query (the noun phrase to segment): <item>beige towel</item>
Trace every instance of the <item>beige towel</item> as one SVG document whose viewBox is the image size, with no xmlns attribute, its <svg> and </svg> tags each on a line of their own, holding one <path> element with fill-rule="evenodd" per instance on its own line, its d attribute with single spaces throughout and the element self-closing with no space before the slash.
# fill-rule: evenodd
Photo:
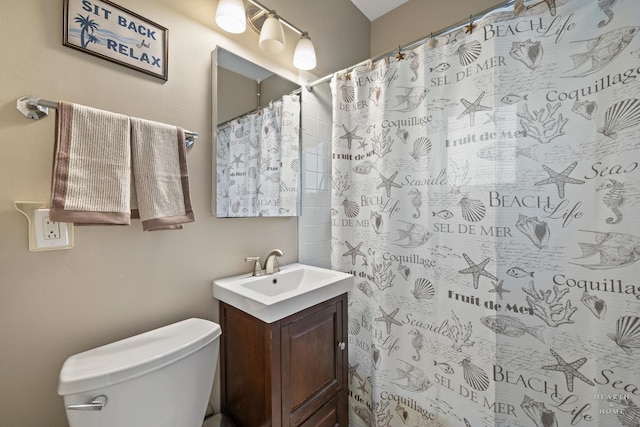
<svg viewBox="0 0 640 427">
<path fill-rule="evenodd" d="M 131 144 L 133 179 L 135 187 L 135 198 L 137 202 L 132 213 L 134 217 L 140 216 L 144 231 L 181 228 L 181 224 L 195 221 L 190 199 L 184 130 L 178 127 L 136 118 L 131 118 Z"/>
<path fill-rule="evenodd" d="M 130 183 L 131 175 L 130 128 L 129 117 L 63 101 L 58 104 L 56 126 L 56 143 L 52 183 L 52 194 L 50 214 L 51 219 L 57 222 L 69 222 L 81 224 L 130 224 Z"/>
</svg>

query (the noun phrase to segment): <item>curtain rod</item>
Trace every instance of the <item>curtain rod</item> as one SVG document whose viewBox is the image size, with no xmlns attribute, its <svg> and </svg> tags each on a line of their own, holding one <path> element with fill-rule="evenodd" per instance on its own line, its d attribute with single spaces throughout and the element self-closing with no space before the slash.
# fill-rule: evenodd
<svg viewBox="0 0 640 427">
<path fill-rule="evenodd" d="M 217 130 L 225 129 L 227 127 L 235 121 L 247 116 L 257 113 L 261 113 L 265 108 L 272 108 L 272 103 L 275 101 L 270 101 L 270 103 L 259 106 L 254 109 L 239 115 L 217 125 Z M 289 94 L 289 96 L 297 95 L 301 94 L 301 88 L 296 89 Z M 282 95 L 284 96 L 275 100 L 276 102 L 282 99 L 286 95 Z M 301 97 L 299 97 L 297 102 L 301 102 Z"/>
<path fill-rule="evenodd" d="M 375 62 L 396 53 L 401 50 L 411 49 L 419 46 L 426 42 L 431 38 L 440 36 L 457 30 L 469 24 L 470 21 L 478 20 L 487 14 L 499 9 L 509 6 L 516 2 L 518 0 L 507 0 L 499 4 L 470 16 L 470 18 L 460 21 L 452 25 L 414 41 L 402 47 L 399 46 L 397 49 L 390 50 L 376 57 L 365 60 L 346 68 L 346 70 L 352 70 L 358 67 L 363 66 L 371 62 Z M 330 80 L 335 73 L 332 73 L 316 80 L 305 85 L 307 91 L 312 91 L 313 87 Z"/>
<path fill-rule="evenodd" d="M 41 99 L 31 95 L 29 95 L 17 100 L 17 108 L 25 117 L 37 120 L 48 115 L 48 108 L 58 109 L 58 102 Z M 184 130 L 185 138 L 185 144 L 187 148 L 191 147 L 195 142 L 199 135 L 198 132 L 186 130 Z"/>
</svg>

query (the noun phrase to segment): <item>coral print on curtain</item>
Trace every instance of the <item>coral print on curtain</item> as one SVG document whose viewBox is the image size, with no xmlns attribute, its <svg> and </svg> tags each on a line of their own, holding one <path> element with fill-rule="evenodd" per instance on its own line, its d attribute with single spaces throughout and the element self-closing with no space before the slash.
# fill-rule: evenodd
<svg viewBox="0 0 640 427">
<path fill-rule="evenodd" d="M 218 127 L 216 155 L 217 167 L 217 201 L 216 209 L 218 217 L 275 216 L 294 216 L 298 214 L 299 127 L 300 105 L 298 95 L 287 95 L 265 107 Z"/>
<path fill-rule="evenodd" d="M 456 33 L 348 73 L 337 73 L 332 81 L 334 118 L 333 128 L 332 267 L 353 273 L 356 278 L 349 305 L 349 364 L 350 426 L 388 426 L 631 427 L 640 425 L 640 109 L 640 5 L 639 1 L 563 0 L 527 1 L 515 17 L 513 7 L 499 9 Z"/>
</svg>

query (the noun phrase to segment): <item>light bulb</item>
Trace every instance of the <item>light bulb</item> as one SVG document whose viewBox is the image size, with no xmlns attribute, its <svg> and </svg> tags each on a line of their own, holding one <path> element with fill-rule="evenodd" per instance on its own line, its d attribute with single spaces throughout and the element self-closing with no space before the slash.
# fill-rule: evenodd
<svg viewBox="0 0 640 427">
<path fill-rule="evenodd" d="M 276 54 L 282 52 L 285 47 L 285 42 L 284 31 L 281 22 L 273 12 L 269 14 L 262 27 L 259 40 L 259 45 L 262 50 L 270 54 Z"/>
<path fill-rule="evenodd" d="M 242 0 L 219 0 L 216 12 L 216 22 L 219 27 L 228 32 L 236 34 L 243 33 L 246 27 L 245 9 Z"/>
<path fill-rule="evenodd" d="M 316 68 L 316 57 L 314 45 L 306 32 L 301 35 L 301 37 L 296 46 L 293 59 L 293 63 L 295 67 L 301 70 L 310 70 Z"/>
</svg>

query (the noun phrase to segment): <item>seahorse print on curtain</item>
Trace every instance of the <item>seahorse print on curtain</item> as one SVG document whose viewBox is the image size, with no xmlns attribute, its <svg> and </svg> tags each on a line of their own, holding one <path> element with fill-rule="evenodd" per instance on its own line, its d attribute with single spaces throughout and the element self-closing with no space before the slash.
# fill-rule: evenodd
<svg viewBox="0 0 640 427">
<path fill-rule="evenodd" d="M 499 9 L 478 20 L 470 33 L 463 30 L 438 37 L 437 41 L 334 76 L 332 83 L 333 98 L 332 267 L 355 275 L 355 285 L 349 296 L 349 369 L 350 425 L 360 427 L 494 426 L 515 427 L 625 427 L 638 425 L 640 398 L 640 212 L 640 22 L 640 3 L 632 1 L 558 0 L 527 3 L 516 17 L 512 6 Z"/>
<path fill-rule="evenodd" d="M 605 193 L 602 199 L 604 203 L 613 213 L 616 217 L 610 217 L 606 219 L 607 224 L 616 224 L 623 220 L 623 216 L 620 207 L 624 201 L 624 183 L 618 181 L 613 179 L 607 179 L 602 185 L 597 188 L 598 191 L 603 190 Z"/>
</svg>

